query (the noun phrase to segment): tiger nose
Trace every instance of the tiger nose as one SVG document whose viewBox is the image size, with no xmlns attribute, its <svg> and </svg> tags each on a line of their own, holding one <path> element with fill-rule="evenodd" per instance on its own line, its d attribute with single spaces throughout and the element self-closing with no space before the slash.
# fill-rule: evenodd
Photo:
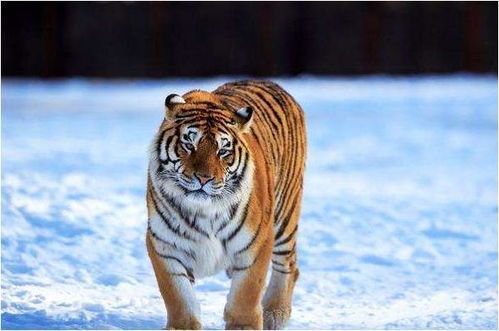
<svg viewBox="0 0 499 331">
<path fill-rule="evenodd" d="M 206 183 L 214 178 L 214 176 L 208 176 L 199 174 L 195 174 L 195 175 L 201 184 L 202 185 L 206 184 Z"/>
</svg>

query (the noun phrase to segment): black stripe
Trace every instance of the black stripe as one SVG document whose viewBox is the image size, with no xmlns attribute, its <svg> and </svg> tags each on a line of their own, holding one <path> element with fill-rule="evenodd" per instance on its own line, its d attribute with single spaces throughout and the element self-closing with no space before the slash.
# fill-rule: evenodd
<svg viewBox="0 0 499 331">
<path fill-rule="evenodd" d="M 232 132 L 233 136 L 234 134 L 233 130 L 230 129 L 228 125 L 232 124 L 232 122 L 220 117 L 217 118 L 213 117 L 203 117 L 197 116 L 189 119 L 181 120 L 177 121 L 180 123 L 184 125 L 188 125 L 200 127 L 203 125 L 209 125 L 208 121 L 214 122 L 219 126 L 217 127 L 221 127 L 227 132 Z M 200 124 L 200 122 L 208 122 L 205 124 Z M 197 124 L 192 124 L 192 123 L 196 123 Z"/>
<path fill-rule="evenodd" d="M 210 108 L 207 113 L 211 116 L 215 115 L 215 116 L 229 119 L 233 119 L 231 117 L 232 111 L 219 108 Z"/>
<path fill-rule="evenodd" d="M 284 197 L 281 202 L 277 207 L 275 211 L 275 214 L 277 218 L 282 218 L 281 211 L 282 213 L 284 206 L 285 208 L 285 201 L 289 200 L 288 196 L 288 192 L 291 186 L 285 179 L 286 178 L 280 178 L 280 181 L 283 185 L 287 183 L 287 184 L 284 188 L 280 190 L 281 194 L 281 197 Z"/>
<path fill-rule="evenodd" d="M 289 197 L 283 201 L 279 204 L 277 209 L 275 213 L 276 217 L 281 214 L 281 212 L 285 211 L 285 207 L 291 203 L 291 207 L 287 211 L 285 216 L 284 214 L 283 220 L 279 226 L 280 226 L 278 233 L 275 236 L 276 239 L 280 237 L 285 231 L 289 223 L 292 213 L 296 210 L 292 206 L 297 206 L 297 201 L 300 196 L 300 191 L 296 189 L 296 183 L 299 181 L 296 181 L 292 186 L 291 194 L 294 194 L 291 198 L 288 196 L 288 192 L 291 186 L 291 185 L 287 185 L 281 196 Z M 289 202 L 285 204 L 286 200 Z"/>
<path fill-rule="evenodd" d="M 181 151 L 182 151 L 185 149 L 181 146 L 183 145 L 178 143 L 179 140 L 181 140 L 177 138 L 177 143 L 175 143 L 174 148 L 173 147 L 175 154 L 176 152 L 175 157 L 176 155 L 177 159 L 176 161 L 180 160 L 179 155 L 181 155 Z M 169 157 L 171 156 L 169 155 L 168 155 Z"/>
<path fill-rule="evenodd" d="M 241 147 L 236 145 L 236 146 L 233 147 L 233 151 L 231 159 L 227 161 L 227 172 L 230 174 L 234 174 L 239 166 L 241 160 L 242 150 L 241 152 Z M 230 168 L 232 168 L 236 160 L 237 158 L 238 163 L 236 167 L 235 166 L 234 171 L 231 171 Z"/>
<path fill-rule="evenodd" d="M 162 131 L 160 137 L 158 139 L 156 148 L 157 152 L 158 160 L 159 158 L 161 162 L 161 156 L 160 158 L 161 152 L 161 147 L 164 136 L 165 135 L 167 130 L 163 130 L 165 131 Z"/>
<path fill-rule="evenodd" d="M 249 153 L 244 153 L 243 155 L 245 156 L 244 161 L 243 167 L 240 174 L 241 179 L 245 174 L 249 159 Z M 236 169 L 236 172 L 238 169 L 240 168 Z"/>
<path fill-rule="evenodd" d="M 188 125 L 187 129 L 196 128 L 196 129 L 200 127 L 200 125 L 198 124 L 193 124 L 189 126 Z"/>
<path fill-rule="evenodd" d="M 283 251 L 273 252 L 274 255 L 287 255 L 291 253 L 293 251 L 291 250 L 287 250 Z"/>
<path fill-rule="evenodd" d="M 192 285 L 194 282 L 194 278 L 189 277 L 187 274 L 181 273 L 173 273 L 167 272 L 169 275 L 174 276 L 184 277 L 188 279 L 191 283 Z"/>
<path fill-rule="evenodd" d="M 260 84 L 256 82 L 252 82 L 249 86 L 255 87 L 263 91 L 267 95 L 271 96 L 274 102 L 283 110 L 287 107 L 281 98 L 276 98 L 277 90 L 272 88 L 272 86 L 268 84 Z M 275 110 L 275 107 L 271 106 L 269 106 L 268 110 L 270 110 L 278 120 L 281 125 L 283 125 L 283 122 L 279 115 Z M 265 96 L 261 94 L 259 94 L 263 97 Z M 269 102 L 265 99 L 267 103 Z"/>
<path fill-rule="evenodd" d="M 165 144 L 165 152 L 166 158 L 165 160 L 161 159 L 160 153 L 158 156 L 159 158 L 162 163 L 167 163 L 172 160 L 169 155 L 169 148 L 174 136 L 170 136 L 166 139 Z"/>
<path fill-rule="evenodd" d="M 284 244 L 288 242 L 292 239 L 298 228 L 298 224 L 296 224 L 294 229 L 284 240 L 280 241 L 278 239 L 280 238 L 276 237 L 277 242 L 274 245 L 274 247 L 276 247 Z"/>
<path fill-rule="evenodd" d="M 192 278 L 192 279 L 194 278 L 192 269 L 188 268 L 180 259 L 174 256 L 170 255 L 165 255 L 159 252 L 155 249 L 156 254 L 162 258 L 166 259 L 170 259 L 175 261 L 179 263 L 185 270 L 188 276 Z"/>
<path fill-rule="evenodd" d="M 226 219 L 222 225 L 218 228 L 215 234 L 217 234 L 227 227 L 228 224 L 232 221 L 239 206 L 240 205 L 236 204 L 232 206 L 230 212 L 228 219 Z"/>
<path fill-rule="evenodd" d="M 206 116 L 213 117 L 211 118 L 217 117 L 221 118 L 224 120 L 231 120 L 230 115 L 226 112 L 228 111 L 220 111 L 213 109 L 194 108 L 187 110 L 181 114 L 176 116 L 175 119 L 176 121 L 186 119 L 194 116 L 198 116 L 200 120 L 202 119 L 206 119 Z"/>
<path fill-rule="evenodd" d="M 177 124 L 189 125 L 191 126 L 196 125 L 198 124 L 191 124 L 193 123 L 197 123 L 205 119 L 203 119 L 203 118 L 198 115 L 194 115 L 184 118 L 175 120 Z"/>
<path fill-rule="evenodd" d="M 255 243 L 256 239 L 258 236 L 260 232 L 262 225 L 263 222 L 260 222 L 258 228 L 256 232 L 249 243 L 241 249 L 234 254 L 234 255 L 238 255 L 238 254 L 242 253 L 247 250 Z"/>
<path fill-rule="evenodd" d="M 284 232 L 286 226 L 289 222 L 289 218 L 287 219 L 283 219 L 280 225 L 279 224 L 279 229 L 277 233 L 276 233 L 274 238 L 276 239 L 281 237 Z M 276 211 L 276 215 L 277 217 L 277 213 Z"/>
<path fill-rule="evenodd" d="M 286 265 L 277 261 L 272 260 L 272 263 L 277 265 L 284 266 Z"/>
<path fill-rule="evenodd" d="M 273 267 L 272 269 L 277 272 L 285 274 L 290 274 L 293 272 L 291 271 L 284 271 Z"/>
<path fill-rule="evenodd" d="M 201 105 L 206 105 L 207 109 L 209 107 L 220 109 L 223 109 L 219 106 L 223 106 L 221 104 L 213 103 L 215 102 L 205 101 L 193 101 L 195 102 L 190 102 L 190 104 Z"/>
<path fill-rule="evenodd" d="M 198 116 L 202 115 L 199 113 L 204 113 L 205 111 L 205 109 L 192 108 L 182 112 L 182 114 L 176 115 L 175 118 L 176 121 L 182 119 L 188 118 L 194 116 Z"/>
<path fill-rule="evenodd" d="M 237 150 L 239 153 L 239 157 L 237 159 L 237 164 L 236 168 L 235 168 L 233 173 L 237 173 L 237 169 L 239 169 L 239 167 L 241 164 L 241 159 L 243 155 L 243 151 L 241 147 L 242 146 L 237 146 Z M 229 166 L 232 166 L 234 163 L 235 162 L 231 162 L 233 163 Z"/>
<path fill-rule="evenodd" d="M 190 251 L 188 251 L 184 249 L 179 247 L 174 243 L 170 242 L 165 239 L 161 237 L 153 231 L 149 224 L 148 225 L 148 230 L 150 234 L 151 234 L 153 238 L 161 242 L 162 243 L 172 247 L 175 249 L 179 250 L 184 253 L 195 261 L 196 261 L 196 258 L 194 253 Z"/>
<path fill-rule="evenodd" d="M 189 215 L 184 214 L 182 207 L 175 203 L 175 201 L 167 194 L 163 194 L 162 196 L 166 199 L 169 204 L 175 209 L 175 211 L 184 222 L 186 224 L 191 228 L 197 232 L 203 235 L 208 238 L 209 238 L 209 234 L 203 230 L 199 228 L 199 227 L 195 222 L 195 218 L 191 223 Z"/>
<path fill-rule="evenodd" d="M 230 130 L 228 126 L 229 125 L 233 122 L 220 118 L 214 117 L 209 117 L 210 121 L 209 122 L 211 126 L 214 126 L 213 123 L 217 124 L 216 128 L 218 129 L 220 127 L 224 128 L 226 130 Z"/>
<path fill-rule="evenodd" d="M 236 184 L 239 184 L 240 180 L 244 177 L 248 161 L 249 158 L 248 153 L 242 153 L 244 152 L 241 148 L 241 152 L 239 157 L 239 161 L 237 167 L 233 172 L 231 171 L 229 172 L 232 176 L 236 182 Z M 242 160 L 244 159 L 243 167 L 241 172 L 237 171 L 242 168 L 241 167 L 241 160 Z"/>
<path fill-rule="evenodd" d="M 223 129 L 219 127 L 218 126 L 217 130 L 222 133 L 228 135 L 230 134 Z"/>
<path fill-rule="evenodd" d="M 252 90 L 252 91 L 259 99 L 263 101 L 267 107 L 266 107 L 265 111 L 261 111 L 267 115 L 269 115 L 269 112 L 273 114 L 277 121 L 280 125 L 280 127 L 276 125 L 270 116 L 268 116 L 267 116 L 270 122 L 271 121 L 273 127 L 279 132 L 283 131 L 284 129 L 282 121 L 282 119 L 278 116 L 273 107 L 264 96 L 263 94 L 257 91 Z M 261 87 L 253 85 L 251 86 L 259 88 L 261 89 Z"/>
<path fill-rule="evenodd" d="M 256 261 L 256 258 L 252 263 L 246 266 L 242 267 L 232 267 L 231 270 L 234 271 L 243 271 L 248 269 L 252 266 L 253 266 Z"/>
<path fill-rule="evenodd" d="M 163 222 L 168 228 L 171 231 L 175 234 L 181 237 L 191 241 L 196 241 L 196 240 L 184 232 L 180 232 L 179 227 L 176 228 L 171 225 L 166 216 L 165 216 L 160 208 L 158 208 L 156 197 L 153 191 L 151 193 L 153 205 L 155 209 L 158 213 Z"/>
<path fill-rule="evenodd" d="M 233 239 L 241 229 L 245 222 L 247 217 L 249 205 L 249 200 L 245 207 L 243 214 L 241 218 L 238 226 L 227 238 L 222 240 L 222 243 L 225 250 L 226 248 L 227 243 Z"/>
<path fill-rule="evenodd" d="M 296 246 L 296 242 L 290 250 L 287 250 L 275 252 L 273 251 L 272 253 L 275 255 L 287 255 L 291 253 L 294 253 Z"/>
</svg>

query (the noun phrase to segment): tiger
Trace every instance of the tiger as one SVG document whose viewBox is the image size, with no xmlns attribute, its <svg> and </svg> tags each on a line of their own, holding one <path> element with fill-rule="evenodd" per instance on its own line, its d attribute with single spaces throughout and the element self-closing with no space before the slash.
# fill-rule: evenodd
<svg viewBox="0 0 499 331">
<path fill-rule="evenodd" d="M 296 250 L 298 225 L 300 215 L 306 154 L 306 136 L 303 110 L 293 97 L 277 84 L 269 81 L 246 80 L 226 83 L 212 91 L 193 90 L 183 95 L 171 94 L 166 97 L 164 118 L 151 144 L 147 181 L 147 194 L 148 224 L 146 238 L 146 247 L 166 309 L 168 329 L 201 329 L 200 306 L 195 297 L 194 280 L 225 271 L 231 282 L 223 315 L 226 329 L 282 329 L 291 316 L 292 296 L 299 273 Z M 267 271 L 272 267 L 269 283 L 266 287 Z"/>
</svg>

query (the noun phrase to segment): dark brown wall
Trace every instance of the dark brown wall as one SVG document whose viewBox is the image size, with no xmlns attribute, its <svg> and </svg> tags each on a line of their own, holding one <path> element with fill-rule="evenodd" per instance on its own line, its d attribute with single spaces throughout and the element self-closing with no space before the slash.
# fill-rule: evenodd
<svg viewBox="0 0 499 331">
<path fill-rule="evenodd" d="M 227 74 L 265 76 L 308 74 L 343 74 L 449 72 L 460 71 L 497 72 L 497 2 L 489 2 L 249 2 L 2 2 L 2 75 L 56 77 L 74 76 L 131 77 L 209 76 Z"/>
</svg>

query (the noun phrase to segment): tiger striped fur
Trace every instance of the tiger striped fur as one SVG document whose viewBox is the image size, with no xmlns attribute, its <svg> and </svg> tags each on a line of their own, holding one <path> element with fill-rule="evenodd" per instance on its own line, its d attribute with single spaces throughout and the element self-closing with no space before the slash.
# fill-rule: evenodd
<svg viewBox="0 0 499 331">
<path fill-rule="evenodd" d="M 278 329 L 284 327 L 291 314 L 292 293 L 299 274 L 296 255 L 296 240 L 301 202 L 306 149 L 304 115 L 296 101 L 277 84 L 266 81 L 241 81 L 224 84 L 212 92 L 194 90 L 182 96 L 170 95 L 165 102 L 165 117 L 151 146 L 147 188 L 148 226 L 146 240 L 148 252 L 167 311 L 168 318 L 167 329 L 201 329 L 200 308 L 193 289 L 194 280 L 224 270 L 232 280 L 224 315 L 227 329 Z M 265 278 L 271 262 L 272 274 L 265 293 Z"/>
</svg>

